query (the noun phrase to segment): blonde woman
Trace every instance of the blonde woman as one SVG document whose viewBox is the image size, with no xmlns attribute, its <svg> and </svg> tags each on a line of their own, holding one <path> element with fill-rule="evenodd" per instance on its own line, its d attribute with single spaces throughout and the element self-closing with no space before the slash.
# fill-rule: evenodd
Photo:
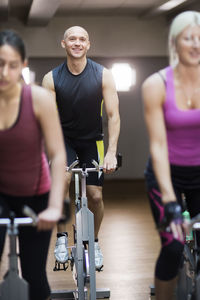
<svg viewBox="0 0 200 300">
<path fill-rule="evenodd" d="M 143 84 L 142 88 L 144 108 L 144 114 L 150 142 L 150 156 L 145 173 L 148 190 L 148 194 L 153 215 L 155 221 L 158 226 L 163 223 L 170 226 L 171 232 L 164 231 L 160 232 L 161 244 L 161 250 L 156 263 L 155 274 L 156 300 L 166 300 L 173 299 L 173 294 L 177 275 L 181 260 L 184 243 L 184 237 L 182 221 L 182 195 L 185 195 L 188 209 L 192 217 L 200 212 L 200 63 L 200 13 L 193 11 L 187 11 L 176 16 L 171 25 L 169 33 L 169 43 L 170 65 L 147 78 Z"/>
</svg>

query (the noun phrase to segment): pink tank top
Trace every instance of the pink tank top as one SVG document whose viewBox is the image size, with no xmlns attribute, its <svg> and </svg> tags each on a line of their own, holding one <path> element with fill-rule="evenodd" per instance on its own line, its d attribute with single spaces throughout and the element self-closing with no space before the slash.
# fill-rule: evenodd
<svg viewBox="0 0 200 300">
<path fill-rule="evenodd" d="M 48 192 L 50 188 L 50 175 L 48 163 L 44 152 L 43 139 L 40 126 L 34 114 L 32 103 L 31 87 L 25 84 L 22 89 L 22 93 L 20 101 L 20 107 L 18 117 L 13 126 L 5 130 L 0 130 L 0 192 L 10 195 L 17 196 L 30 196 L 39 195 Z"/>
<path fill-rule="evenodd" d="M 164 114 L 166 126 L 168 146 L 169 158 L 170 163 L 175 165 L 188 166 L 200 166 L 200 109 L 181 110 L 177 107 L 175 97 L 175 90 L 174 86 L 173 69 L 170 67 L 166 67 L 166 97 L 164 105 Z"/>
</svg>

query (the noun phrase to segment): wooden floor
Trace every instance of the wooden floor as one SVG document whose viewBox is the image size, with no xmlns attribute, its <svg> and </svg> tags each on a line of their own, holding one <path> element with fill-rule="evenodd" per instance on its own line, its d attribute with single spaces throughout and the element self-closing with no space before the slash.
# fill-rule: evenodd
<svg viewBox="0 0 200 300">
<path fill-rule="evenodd" d="M 99 241 L 104 257 L 104 268 L 103 272 L 97 274 L 97 288 L 109 288 L 111 292 L 111 300 L 146 300 L 151 299 L 149 286 L 153 283 L 153 279 L 154 263 L 159 250 L 159 241 L 151 215 L 143 181 L 106 181 L 104 187 L 104 193 L 105 213 L 99 236 Z M 53 252 L 56 239 L 56 232 L 53 232 L 52 239 L 48 258 L 47 273 L 52 290 L 73 289 L 75 286 L 72 277 L 71 270 L 55 272 L 53 271 L 54 263 L 54 259 Z M 72 236 L 71 224 L 68 224 L 67 229 L 69 233 L 69 244 L 72 244 L 73 237 Z M 6 264 L 5 253 L 0 276 L 5 272 Z M 73 217 L 72 219 L 70 223 L 73 223 Z"/>
</svg>

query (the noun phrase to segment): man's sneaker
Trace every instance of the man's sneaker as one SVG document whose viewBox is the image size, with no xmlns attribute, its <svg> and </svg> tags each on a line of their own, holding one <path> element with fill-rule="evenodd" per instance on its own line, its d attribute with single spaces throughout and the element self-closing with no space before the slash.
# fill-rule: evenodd
<svg viewBox="0 0 200 300">
<path fill-rule="evenodd" d="M 103 255 L 102 253 L 99 245 L 98 242 L 96 242 L 94 243 L 95 257 L 95 264 L 96 270 L 101 270 L 103 266 Z"/>
<path fill-rule="evenodd" d="M 68 235 L 67 232 L 62 232 L 64 233 L 57 233 L 57 239 L 54 252 L 55 258 L 59 263 L 66 263 L 68 260 L 68 247 L 67 249 L 68 243 L 68 238 L 67 240 Z"/>
</svg>

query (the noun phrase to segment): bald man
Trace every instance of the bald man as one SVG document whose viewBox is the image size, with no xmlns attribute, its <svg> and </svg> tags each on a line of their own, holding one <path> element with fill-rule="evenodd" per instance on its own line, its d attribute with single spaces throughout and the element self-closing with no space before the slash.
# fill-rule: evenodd
<svg viewBox="0 0 200 300">
<path fill-rule="evenodd" d="M 78 158 L 81 166 L 85 162 L 87 167 L 91 167 L 91 161 L 94 159 L 102 165 L 105 173 L 112 173 L 115 169 L 117 163 L 116 156 L 117 146 L 120 129 L 119 102 L 113 78 L 110 71 L 87 57 L 87 53 L 90 48 L 90 44 L 88 32 L 83 28 L 79 26 L 74 26 L 67 29 L 64 34 L 61 44 L 66 53 L 66 61 L 45 75 L 43 79 L 43 86 L 55 93 L 57 105 L 60 117 L 66 148 L 68 165 Z M 102 195 L 103 176 L 95 172 L 88 175 L 87 182 L 87 189 L 88 203 L 89 209 L 94 213 L 95 249 L 95 261 L 96 269 L 101 269 L 103 265 L 103 256 L 98 241 L 98 235 L 104 212 L 104 207 Z M 58 262 L 66 262 L 68 258 L 66 246 L 66 242 L 67 236 L 62 225 L 58 225 L 57 241 L 54 253 L 55 257 Z M 103 100 L 108 120 L 108 149 L 104 158 L 104 151 L 102 125 L 102 108 Z M 71 180 L 71 174 L 66 173 L 66 197 L 69 197 L 69 188 Z"/>
</svg>

